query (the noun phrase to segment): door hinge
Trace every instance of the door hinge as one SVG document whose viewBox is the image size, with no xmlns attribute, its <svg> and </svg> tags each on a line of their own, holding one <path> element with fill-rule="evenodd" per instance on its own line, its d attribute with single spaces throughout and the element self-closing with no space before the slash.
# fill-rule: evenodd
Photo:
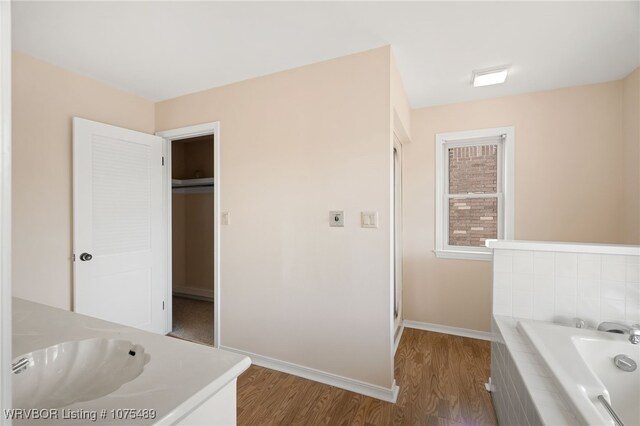
<svg viewBox="0 0 640 426">
<path fill-rule="evenodd" d="M 166 157 L 162 156 L 162 166 L 166 165 L 165 164 L 165 158 Z"/>
<path fill-rule="evenodd" d="M 72 261 L 75 262 L 76 258 L 75 253 L 73 253 L 72 256 Z"/>
<path fill-rule="evenodd" d="M 163 301 L 162 304 L 162 309 L 165 310 L 165 301 Z"/>
</svg>

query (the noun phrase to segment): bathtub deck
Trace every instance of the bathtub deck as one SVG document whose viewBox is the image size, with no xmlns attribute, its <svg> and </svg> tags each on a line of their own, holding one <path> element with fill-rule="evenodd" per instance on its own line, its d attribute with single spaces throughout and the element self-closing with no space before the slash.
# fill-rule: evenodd
<svg viewBox="0 0 640 426">
<path fill-rule="evenodd" d="M 400 391 L 396 405 L 351 392 L 261 367 L 252 366 L 238 378 L 238 425 L 305 425 L 328 424 L 363 425 L 403 425 L 410 424 L 433 425 L 496 425 L 497 421 L 489 394 L 483 389 L 489 375 L 490 363 L 490 343 L 484 341 L 406 328 L 396 354 L 395 375 Z"/>
</svg>

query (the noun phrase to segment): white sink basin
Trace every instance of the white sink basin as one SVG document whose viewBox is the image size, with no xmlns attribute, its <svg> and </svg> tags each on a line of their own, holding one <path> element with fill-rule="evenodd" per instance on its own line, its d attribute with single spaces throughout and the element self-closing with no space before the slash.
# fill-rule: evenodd
<svg viewBox="0 0 640 426">
<path fill-rule="evenodd" d="M 13 374 L 13 407 L 22 409 L 37 408 L 41 409 L 60 408 L 78 402 L 92 400 L 109 394 L 141 374 L 145 365 L 151 358 L 145 353 L 143 347 L 124 340 L 96 338 L 62 343 L 16 357 L 13 364 L 24 358 L 28 360 L 27 368 L 19 372 Z"/>
</svg>

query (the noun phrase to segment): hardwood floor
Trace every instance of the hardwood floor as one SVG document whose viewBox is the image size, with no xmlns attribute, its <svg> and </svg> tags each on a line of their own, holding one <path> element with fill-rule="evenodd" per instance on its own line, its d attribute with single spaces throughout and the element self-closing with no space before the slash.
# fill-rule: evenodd
<svg viewBox="0 0 640 426">
<path fill-rule="evenodd" d="M 406 328 L 395 358 L 395 375 L 400 391 L 396 405 L 392 404 L 333 387 L 272 370 L 253 366 L 240 376 L 238 382 L 238 425 L 479 425 L 498 425 L 490 398 L 483 385 L 489 377 L 490 353 L 489 342 Z"/>
</svg>

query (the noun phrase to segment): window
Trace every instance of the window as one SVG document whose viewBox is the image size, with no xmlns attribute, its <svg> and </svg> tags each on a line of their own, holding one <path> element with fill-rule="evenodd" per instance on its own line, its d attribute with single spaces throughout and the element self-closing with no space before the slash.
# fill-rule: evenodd
<svg viewBox="0 0 640 426">
<path fill-rule="evenodd" d="M 435 252 L 438 257 L 451 258 L 485 260 L 491 260 L 491 250 L 485 247 L 486 239 L 513 239 L 513 162 L 514 128 L 508 127 L 441 134 L 436 134 L 436 245 Z"/>
</svg>

